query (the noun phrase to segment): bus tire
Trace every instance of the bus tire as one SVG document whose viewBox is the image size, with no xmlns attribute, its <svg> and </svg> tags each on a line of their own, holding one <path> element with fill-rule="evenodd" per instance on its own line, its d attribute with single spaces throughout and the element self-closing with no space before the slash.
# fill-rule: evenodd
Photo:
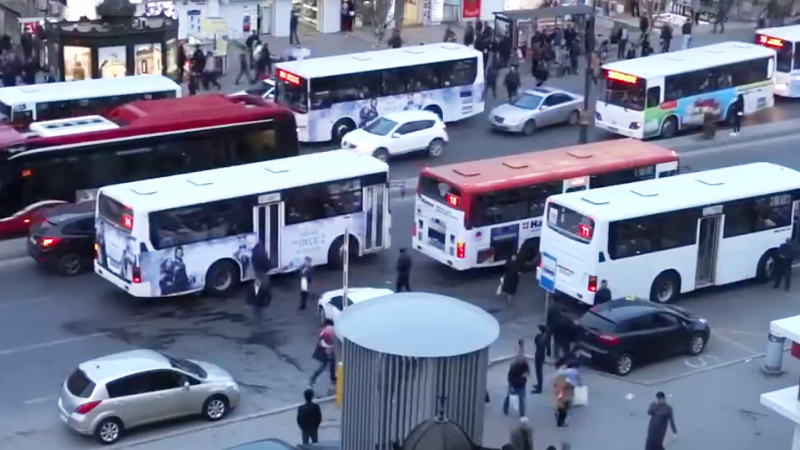
<svg viewBox="0 0 800 450">
<path fill-rule="evenodd" d="M 205 291 L 210 295 L 218 297 L 225 297 L 235 289 L 241 280 L 241 273 L 239 267 L 235 262 L 226 259 L 215 262 L 209 269 L 206 275 L 205 284 Z"/>
<path fill-rule="evenodd" d="M 356 129 L 356 125 L 354 121 L 348 118 L 344 118 L 339 120 L 333 125 L 331 133 L 332 141 L 337 144 L 341 143 L 343 137 L 348 133 Z"/>
<path fill-rule="evenodd" d="M 776 266 L 778 253 L 776 249 L 770 249 L 763 254 L 758 263 L 757 268 L 756 276 L 755 278 L 758 283 L 766 283 L 773 277 Z"/>
<path fill-rule="evenodd" d="M 681 281 L 679 274 L 673 270 L 667 270 L 658 275 L 651 286 L 650 300 L 657 303 L 669 303 L 675 300 L 680 295 Z"/>
<path fill-rule="evenodd" d="M 660 132 L 660 137 L 664 139 L 668 139 L 673 137 L 677 134 L 678 130 L 678 125 L 677 120 L 675 116 L 669 116 L 663 121 Z"/>
<path fill-rule="evenodd" d="M 334 269 L 341 269 L 344 264 L 344 236 L 339 236 L 334 240 L 329 248 L 328 255 L 328 266 Z M 352 259 L 358 256 L 358 240 L 350 234 L 349 239 L 349 258 L 352 262 Z"/>
<path fill-rule="evenodd" d="M 439 106 L 435 105 L 429 105 L 423 110 L 436 114 L 439 118 L 439 119 L 443 121 L 443 112 L 441 108 Z"/>
<path fill-rule="evenodd" d="M 531 271 L 535 269 L 538 262 L 539 252 L 539 238 L 532 238 L 526 240 L 520 248 L 518 258 L 524 271 Z"/>
<path fill-rule="evenodd" d="M 524 135 L 529 136 L 533 134 L 536 130 L 536 125 L 535 120 L 531 119 L 526 122 L 525 123 L 523 127 L 522 132 Z"/>
</svg>

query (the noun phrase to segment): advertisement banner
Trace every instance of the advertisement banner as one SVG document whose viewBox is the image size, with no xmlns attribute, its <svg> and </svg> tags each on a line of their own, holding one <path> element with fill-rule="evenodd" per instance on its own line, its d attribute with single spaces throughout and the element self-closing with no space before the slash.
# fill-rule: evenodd
<svg viewBox="0 0 800 450">
<path fill-rule="evenodd" d="M 466 19 L 471 18 L 476 18 L 480 17 L 481 5 L 481 0 L 462 0 L 462 18 Z"/>
</svg>

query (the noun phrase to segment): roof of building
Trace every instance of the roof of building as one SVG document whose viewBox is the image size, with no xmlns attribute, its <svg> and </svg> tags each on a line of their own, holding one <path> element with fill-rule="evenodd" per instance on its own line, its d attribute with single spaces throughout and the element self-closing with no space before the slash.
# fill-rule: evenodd
<svg viewBox="0 0 800 450">
<path fill-rule="evenodd" d="M 495 190 L 500 186 L 504 188 L 512 188 L 557 180 L 561 180 L 678 160 L 678 155 L 673 151 L 654 144 L 632 139 L 620 139 L 586 144 L 562 148 L 426 168 L 421 172 L 457 186 L 461 190 L 475 193 Z"/>
<path fill-rule="evenodd" d="M 792 42 L 800 42 L 800 25 L 789 25 L 791 26 L 775 27 L 760 29 L 756 30 L 756 33 Z"/>
<path fill-rule="evenodd" d="M 613 62 L 603 65 L 603 69 L 616 71 L 642 78 L 649 78 L 666 76 L 713 67 L 726 65 L 753 59 L 775 56 L 775 51 L 759 45 L 743 42 L 732 41 L 665 53 L 654 54 L 643 58 L 638 58 Z"/>
<path fill-rule="evenodd" d="M 370 156 L 361 155 L 345 150 L 338 150 L 249 164 L 107 186 L 102 188 L 100 192 L 139 212 L 160 211 L 195 204 L 275 192 L 285 189 L 340 179 L 354 178 L 377 173 L 388 173 L 388 165 Z"/>
<path fill-rule="evenodd" d="M 774 164 L 761 162 L 681 175 L 553 196 L 550 200 L 585 215 L 592 216 L 595 220 L 615 221 L 696 207 L 714 206 L 726 201 L 768 195 L 778 192 L 800 189 L 800 172 Z"/>
<path fill-rule="evenodd" d="M 306 79 L 373 71 L 377 70 L 463 59 L 473 57 L 482 59 L 482 54 L 473 48 L 453 43 L 438 43 L 418 46 L 411 46 L 394 49 L 387 49 L 333 56 L 315 58 L 279 63 L 276 67 Z"/>
<path fill-rule="evenodd" d="M 44 83 L 0 88 L 0 102 L 12 107 L 19 104 L 77 100 L 83 99 L 137 94 L 158 91 L 172 91 L 181 92 L 181 86 L 168 77 L 157 75 L 140 75 L 117 78 L 107 78 L 51 83 Z"/>
</svg>

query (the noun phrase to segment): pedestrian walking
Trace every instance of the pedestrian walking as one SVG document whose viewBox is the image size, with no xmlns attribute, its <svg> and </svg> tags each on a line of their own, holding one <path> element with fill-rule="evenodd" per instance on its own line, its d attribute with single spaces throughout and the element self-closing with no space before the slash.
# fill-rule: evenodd
<svg viewBox="0 0 800 450">
<path fill-rule="evenodd" d="M 205 59 L 205 65 L 203 73 L 203 86 L 205 90 L 210 90 L 211 85 L 215 86 L 220 91 L 222 87 L 217 80 L 218 74 L 218 70 L 216 64 L 216 59 L 211 51 L 207 51 Z"/>
<path fill-rule="evenodd" d="M 665 53 L 669 52 L 670 48 L 671 41 L 673 37 L 673 30 L 671 26 L 666 22 L 661 28 L 660 34 L 661 44 L 661 52 Z"/>
<path fill-rule="evenodd" d="M 518 90 L 521 84 L 521 80 L 518 71 L 517 67 L 512 65 L 506 75 L 504 81 L 504 85 L 507 91 L 509 101 L 513 100 L 517 96 Z"/>
<path fill-rule="evenodd" d="M 501 293 L 507 302 L 511 302 L 517 291 L 521 270 L 518 260 L 516 255 L 511 255 L 506 263 L 502 280 Z"/>
<path fill-rule="evenodd" d="M 497 84 L 499 73 L 499 61 L 495 58 L 490 58 L 489 63 L 486 68 L 485 75 L 485 83 L 484 98 L 486 98 L 489 91 L 492 93 L 493 99 L 497 100 Z"/>
<path fill-rule="evenodd" d="M 329 372 L 329 376 L 332 388 L 336 386 L 336 359 L 334 346 L 335 344 L 335 337 L 333 323 L 330 319 L 326 319 L 323 327 L 320 332 L 319 337 L 312 356 L 319 364 L 318 368 L 314 371 L 309 381 L 309 386 L 313 388 L 319 375 L 327 368 Z"/>
<path fill-rule="evenodd" d="M 235 84 L 238 85 L 243 75 L 248 83 L 253 83 L 249 72 L 248 61 L 248 56 L 243 52 L 239 54 L 239 61 L 240 69 L 238 74 L 235 80 Z M 249 58 L 252 59 L 252 57 Z"/>
<path fill-rule="evenodd" d="M 538 325 L 538 332 L 534 339 L 535 349 L 534 364 L 534 368 L 536 379 L 536 384 L 533 388 L 532 393 L 539 394 L 542 392 L 543 384 L 543 365 L 546 357 L 551 357 L 551 352 L 549 342 L 549 337 L 547 328 L 543 325 Z"/>
<path fill-rule="evenodd" d="M 411 291 L 410 284 L 410 273 L 413 262 L 406 248 L 400 248 L 399 255 L 396 264 L 397 277 L 396 278 L 396 292 L 402 292 L 402 290 Z"/>
<path fill-rule="evenodd" d="M 201 76 L 204 70 L 206 63 L 206 57 L 199 45 L 197 45 L 192 55 L 191 66 L 191 71 Z"/>
<path fill-rule="evenodd" d="M 612 297 L 611 292 L 607 284 L 607 280 L 602 280 L 599 288 L 595 294 L 594 300 L 594 304 L 597 305 L 611 301 Z"/>
<path fill-rule="evenodd" d="M 668 426 L 670 426 L 674 434 L 677 434 L 672 407 L 666 403 L 665 393 L 659 391 L 656 394 L 656 399 L 649 407 L 647 412 L 650 417 L 646 442 L 645 446 L 645 450 L 664 450 L 664 440 L 666 436 Z"/>
<path fill-rule="evenodd" d="M 518 424 L 511 430 L 510 437 L 510 441 L 511 447 L 515 450 L 533 450 L 533 432 L 528 418 L 523 416 L 520 419 Z"/>
<path fill-rule="evenodd" d="M 554 404 L 556 408 L 556 423 L 557 427 L 563 427 L 567 425 L 567 419 L 568 413 L 574 394 L 574 385 L 569 382 L 565 362 L 563 359 L 556 362 L 556 367 L 557 373 L 554 382 Z"/>
<path fill-rule="evenodd" d="M 645 16 L 640 16 L 639 26 L 640 32 L 644 35 L 648 33 L 650 26 L 649 19 Z"/>
<path fill-rule="evenodd" d="M 251 326 L 254 331 L 261 326 L 263 320 L 264 310 L 271 302 L 271 287 L 269 278 L 267 275 L 254 279 L 251 289 L 248 289 L 247 296 L 247 303 L 250 308 L 251 314 Z"/>
<path fill-rule="evenodd" d="M 466 25 L 463 41 L 464 45 L 468 47 L 473 45 L 475 42 L 475 30 L 471 22 Z"/>
<path fill-rule="evenodd" d="M 394 29 L 391 36 L 387 42 L 388 46 L 391 48 L 401 48 L 403 43 L 400 33 L 400 30 L 396 29 Z"/>
<path fill-rule="evenodd" d="M 572 42 L 572 43 L 569 49 L 570 68 L 570 72 L 574 75 L 578 75 L 578 63 L 581 52 L 581 47 L 579 42 L 576 40 Z"/>
<path fill-rule="evenodd" d="M 690 48 L 692 41 L 692 19 L 688 17 L 682 26 L 682 44 L 681 48 L 685 50 L 686 49 Z"/>
<path fill-rule="evenodd" d="M 602 62 L 601 57 L 599 51 L 592 51 L 590 58 L 590 68 L 589 75 L 594 85 L 598 85 L 598 80 L 600 76 L 602 68 Z"/>
<path fill-rule="evenodd" d="M 298 407 L 297 414 L 297 423 L 301 431 L 302 443 L 304 445 L 311 443 L 316 444 L 318 441 L 318 430 L 322 420 L 322 415 L 320 406 L 313 401 L 314 395 L 313 389 L 307 388 L 303 394 L 305 402 Z"/>
<path fill-rule="evenodd" d="M 192 96 L 197 95 L 198 91 L 199 91 L 200 85 L 199 75 L 190 70 L 188 84 L 189 95 Z"/>
<path fill-rule="evenodd" d="M 254 56 L 256 48 L 260 45 L 260 39 L 256 30 L 253 30 L 251 34 L 247 38 L 245 42 L 245 46 L 246 46 L 249 59 L 249 64 L 251 67 L 254 66 L 254 62 L 255 60 Z"/>
<path fill-rule="evenodd" d="M 178 45 L 177 60 L 178 69 L 177 76 L 178 80 L 177 80 L 179 84 L 182 84 L 184 79 L 187 60 L 187 56 L 183 45 Z"/>
<path fill-rule="evenodd" d="M 297 31 L 298 24 L 299 20 L 298 13 L 296 9 L 292 9 L 290 17 L 290 45 L 301 45 Z"/>
<path fill-rule="evenodd" d="M 271 73 L 272 58 L 269 49 L 268 44 L 264 43 L 259 47 L 258 54 L 256 62 L 256 76 L 255 81 L 263 79 L 269 74 Z"/>
<path fill-rule="evenodd" d="M 744 102 L 744 98 L 742 94 L 739 94 L 736 101 L 733 106 L 732 116 L 733 124 L 733 131 L 731 132 L 731 136 L 738 136 L 740 132 L 741 128 L 741 123 L 743 118 L 745 106 Z"/>
<path fill-rule="evenodd" d="M 299 310 L 305 310 L 309 294 L 312 281 L 313 270 L 312 257 L 306 256 L 300 271 L 300 299 Z"/>
<path fill-rule="evenodd" d="M 618 40 L 618 47 L 617 56 L 619 60 L 625 59 L 626 55 L 626 49 L 629 39 L 629 32 L 626 27 L 622 27 L 619 31 Z"/>
<path fill-rule="evenodd" d="M 779 247 L 775 262 L 776 262 L 773 272 L 774 283 L 773 288 L 776 289 L 779 287 L 782 280 L 784 281 L 785 290 L 789 291 L 791 286 L 792 264 L 797 257 L 797 253 L 794 245 L 790 238 L 787 238 L 786 242 Z"/>
<path fill-rule="evenodd" d="M 553 354 L 558 359 L 562 359 L 569 355 L 574 333 L 574 324 L 559 307 L 555 307 L 550 310 L 548 319 L 547 328 L 552 336 L 553 343 L 555 348 Z"/>
<path fill-rule="evenodd" d="M 714 22 L 713 26 L 712 33 L 717 33 L 718 26 L 720 30 L 720 34 L 724 34 L 725 30 L 726 12 L 727 14 L 726 7 L 726 2 L 720 2 L 718 6 L 717 12 L 714 18 Z"/>
<path fill-rule="evenodd" d="M 506 416 L 508 414 L 512 396 L 516 396 L 520 417 L 524 417 L 526 412 L 526 386 L 528 377 L 530 372 L 530 368 L 524 353 L 524 342 L 521 338 L 518 342 L 518 353 L 514 361 L 512 362 L 507 375 L 508 387 L 508 391 L 503 404 L 503 411 Z"/>
</svg>

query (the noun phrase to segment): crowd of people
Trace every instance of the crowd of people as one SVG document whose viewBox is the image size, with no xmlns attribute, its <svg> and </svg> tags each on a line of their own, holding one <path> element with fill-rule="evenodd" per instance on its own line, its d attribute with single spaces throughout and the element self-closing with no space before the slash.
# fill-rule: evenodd
<svg viewBox="0 0 800 450">
<path fill-rule="evenodd" d="M 5 34 L 0 37 L 0 79 L 3 87 L 9 87 L 21 84 L 29 85 L 36 84 L 40 73 L 44 74 L 44 81 L 54 82 L 55 78 L 40 65 L 40 54 L 41 42 L 38 37 L 24 32 L 21 37 L 19 43 L 14 43 L 9 35 Z"/>
</svg>

